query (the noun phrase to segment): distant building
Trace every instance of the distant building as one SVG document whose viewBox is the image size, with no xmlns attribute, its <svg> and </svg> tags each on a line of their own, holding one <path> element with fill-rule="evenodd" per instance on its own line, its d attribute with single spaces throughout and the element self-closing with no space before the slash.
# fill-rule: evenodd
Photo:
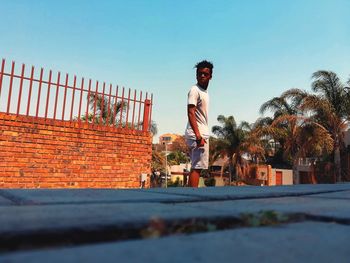
<svg viewBox="0 0 350 263">
<path fill-rule="evenodd" d="M 174 142 L 178 137 L 181 137 L 181 135 L 175 134 L 167 133 L 165 134 L 164 134 L 160 136 L 159 137 L 159 144 L 170 143 Z"/>
<path fill-rule="evenodd" d="M 172 151 L 172 143 L 178 138 L 182 136 L 182 135 L 167 133 L 166 134 L 160 135 L 159 138 L 159 144 L 155 146 L 156 150 L 159 150 L 164 151 L 165 149 L 165 144 L 167 144 L 167 149 L 168 151 Z"/>
<path fill-rule="evenodd" d="M 285 169 L 273 168 L 269 165 L 263 164 L 259 165 L 254 165 L 251 170 L 251 179 L 256 179 L 251 181 L 253 183 L 251 184 L 260 185 L 274 186 L 283 185 L 292 185 L 293 183 L 293 171 L 289 169 Z M 246 180 L 249 181 L 249 179 Z"/>
</svg>

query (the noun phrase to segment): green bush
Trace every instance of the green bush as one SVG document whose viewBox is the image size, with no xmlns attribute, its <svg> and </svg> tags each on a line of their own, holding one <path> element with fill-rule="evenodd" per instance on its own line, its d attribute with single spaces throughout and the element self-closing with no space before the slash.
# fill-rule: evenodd
<svg viewBox="0 0 350 263">
<path fill-rule="evenodd" d="M 211 186 L 215 186 L 216 180 L 215 182 L 215 178 L 211 177 L 209 178 L 205 178 L 204 182 L 205 186 L 209 187 Z"/>
<path fill-rule="evenodd" d="M 181 182 L 179 177 L 177 177 L 175 181 L 176 182 L 168 181 L 168 182 L 167 186 L 170 187 L 180 187 L 182 186 L 182 182 Z"/>
</svg>

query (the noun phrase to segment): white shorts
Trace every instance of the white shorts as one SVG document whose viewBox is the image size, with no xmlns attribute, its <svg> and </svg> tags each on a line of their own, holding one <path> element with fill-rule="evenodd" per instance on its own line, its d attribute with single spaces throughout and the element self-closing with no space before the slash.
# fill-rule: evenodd
<svg viewBox="0 0 350 263">
<path fill-rule="evenodd" d="M 206 144 L 202 147 L 197 147 L 197 145 L 196 140 L 190 139 L 186 139 L 186 142 L 190 149 L 191 168 L 194 169 L 208 169 L 209 157 L 209 139 L 206 139 Z"/>
</svg>

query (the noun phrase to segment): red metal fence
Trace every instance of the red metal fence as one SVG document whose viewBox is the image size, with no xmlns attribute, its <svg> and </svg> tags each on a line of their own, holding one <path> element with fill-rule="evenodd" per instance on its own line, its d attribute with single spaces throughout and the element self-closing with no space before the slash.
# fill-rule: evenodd
<svg viewBox="0 0 350 263">
<path fill-rule="evenodd" d="M 23 63 L 20 69 L 16 69 L 15 61 L 7 65 L 5 59 L 2 60 L 0 71 L 0 112 L 4 112 L 8 114 L 31 116 L 35 118 L 41 118 L 59 120 L 73 122 L 82 122 L 91 123 L 102 126 L 149 131 L 151 126 L 151 121 L 153 98 L 152 93 L 149 98 L 148 93 L 143 96 L 142 92 L 133 91 L 103 82 L 82 79 L 78 81 L 76 76 L 70 78 L 68 74 L 62 77 L 59 71 L 55 77 L 51 70 L 45 72 L 42 67 L 39 71 L 33 66 L 28 69 Z"/>
</svg>

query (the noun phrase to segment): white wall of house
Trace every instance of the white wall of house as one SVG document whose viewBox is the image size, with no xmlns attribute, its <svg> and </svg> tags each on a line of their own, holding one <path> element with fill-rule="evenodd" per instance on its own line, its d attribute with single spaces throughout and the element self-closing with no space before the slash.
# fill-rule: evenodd
<svg viewBox="0 0 350 263">
<path fill-rule="evenodd" d="M 188 172 L 189 171 L 191 167 L 190 163 L 182 164 L 184 163 L 178 165 L 174 165 L 170 166 L 170 170 L 171 180 L 175 182 L 178 177 L 180 181 L 183 181 L 184 179 L 182 174 L 185 168 Z"/>
<path fill-rule="evenodd" d="M 282 185 L 293 185 L 293 171 L 289 169 L 282 169 L 272 168 L 272 179 L 271 181 L 272 185 L 276 185 L 276 172 L 282 172 Z"/>
<path fill-rule="evenodd" d="M 178 165 L 174 165 L 170 166 L 170 172 L 173 173 L 183 173 L 183 171 L 184 169 L 189 170 L 190 170 L 190 164 L 188 163 L 182 163 Z"/>
</svg>

